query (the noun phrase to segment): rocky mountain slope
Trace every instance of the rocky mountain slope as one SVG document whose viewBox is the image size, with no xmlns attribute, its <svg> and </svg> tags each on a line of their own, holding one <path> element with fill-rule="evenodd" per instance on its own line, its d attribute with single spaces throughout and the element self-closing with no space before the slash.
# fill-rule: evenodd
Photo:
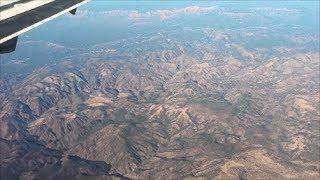
<svg viewBox="0 0 320 180">
<path fill-rule="evenodd" d="M 120 2 L 120 7 L 116 6 L 116 2 L 95 1 L 85 9 L 79 10 L 77 16 L 66 16 L 20 37 L 16 53 L 0 56 L 0 147 L 1 179 L 205 179 L 320 179 L 320 103 L 319 20 L 319 10 L 314 6 L 315 2 L 245 2 L 200 2 L 160 2 L 138 2 L 145 5 L 134 6 L 135 2 Z"/>
<path fill-rule="evenodd" d="M 315 53 L 281 56 L 262 61 L 244 60 L 249 54 L 239 54 L 240 59 L 235 56 L 223 57 L 208 51 L 200 44 L 190 52 L 190 48 L 181 43 L 164 44 L 172 50 L 144 50 L 143 54 L 133 52 L 112 52 L 106 51 L 74 60 L 66 60 L 56 65 L 38 69 L 7 91 L 1 93 L 1 133 L 2 143 L 1 159 L 3 166 L 3 177 L 33 177 L 40 178 L 55 171 L 55 177 L 75 177 L 88 176 L 100 179 L 111 177 L 141 179 L 159 179 L 202 178 L 206 177 L 219 179 L 232 178 L 243 178 L 254 179 L 263 177 L 278 178 L 303 178 L 316 179 L 319 175 L 319 85 L 319 54 Z M 234 53 L 244 50 L 231 47 L 228 51 Z M 32 149 L 22 158 L 27 149 Z M 139 48 L 153 48 L 147 45 Z M 163 40 L 156 39 L 158 45 Z"/>
</svg>

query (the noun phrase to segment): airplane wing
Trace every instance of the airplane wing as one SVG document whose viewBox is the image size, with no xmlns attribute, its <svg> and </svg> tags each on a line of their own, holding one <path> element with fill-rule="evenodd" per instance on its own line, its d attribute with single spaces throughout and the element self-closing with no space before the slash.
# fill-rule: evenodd
<svg viewBox="0 0 320 180">
<path fill-rule="evenodd" d="M 16 46 L 17 40 L 19 35 L 28 31 L 47 22 L 60 16 L 68 12 L 75 15 L 77 7 L 78 7 L 90 1 L 91 0 L 0 0 L 0 53 L 8 53 L 14 51 Z"/>
</svg>

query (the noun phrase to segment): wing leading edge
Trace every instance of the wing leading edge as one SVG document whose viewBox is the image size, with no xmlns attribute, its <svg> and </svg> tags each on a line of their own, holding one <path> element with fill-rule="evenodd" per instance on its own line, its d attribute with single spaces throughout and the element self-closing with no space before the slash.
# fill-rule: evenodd
<svg viewBox="0 0 320 180">
<path fill-rule="evenodd" d="M 17 37 L 21 34 L 26 32 L 47 22 L 56 18 L 68 12 L 74 15 L 78 7 L 92 0 L 41 0 L 43 1 L 35 0 L 10 0 L 5 1 L 1 0 L 0 3 L 0 53 L 8 53 L 14 51 L 17 43 Z"/>
</svg>

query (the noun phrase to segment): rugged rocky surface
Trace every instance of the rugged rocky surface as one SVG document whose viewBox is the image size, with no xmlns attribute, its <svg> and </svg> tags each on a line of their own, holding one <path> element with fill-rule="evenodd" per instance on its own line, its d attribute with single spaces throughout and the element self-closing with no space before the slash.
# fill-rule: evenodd
<svg viewBox="0 0 320 180">
<path fill-rule="evenodd" d="M 0 99 L 1 177 L 8 179 L 41 179 L 49 177 L 53 179 L 123 179 L 127 178 L 138 179 L 313 179 L 319 179 L 320 144 L 319 67 L 319 49 L 310 50 L 313 44 L 319 44 L 318 35 L 310 36 L 303 34 L 294 37 L 275 30 L 257 29 L 250 31 L 219 30 L 201 27 L 170 30 L 94 46 L 89 53 L 81 53 L 76 49 L 77 56 L 68 56 L 54 63 L 25 72 L 17 79 L 10 79 L 9 75 L 2 78 L 0 82 Z M 291 39 L 290 43 L 283 46 L 258 47 L 249 40 L 263 41 L 268 37 L 272 39 L 278 38 Z M 59 49 L 54 49 L 54 53 L 60 53 Z M 62 47 L 61 53 L 67 53 Z"/>
<path fill-rule="evenodd" d="M 80 65 L 70 62 L 48 68 L 41 69 L 29 75 L 6 96 L 2 96 L 1 134 L 2 144 L 12 151 L 19 151 L 30 148 L 35 151 L 25 160 L 27 165 L 33 162 L 32 157 L 36 157 L 41 159 L 35 170 L 25 164 L 19 168 L 28 170 L 11 172 L 10 176 L 23 176 L 40 177 L 47 172 L 58 171 L 57 176 L 81 176 L 92 175 L 97 178 L 110 176 L 109 171 L 133 178 L 151 178 L 166 177 L 170 179 L 204 177 L 227 178 L 249 178 L 253 179 L 263 176 L 278 178 L 317 178 L 319 169 L 319 108 L 318 104 L 319 80 L 319 54 L 298 54 L 293 57 L 272 59 L 255 66 L 232 57 L 215 61 L 212 54 L 199 58 L 190 57 L 186 52 L 161 52 L 167 55 L 154 62 L 153 56 L 143 61 L 137 61 L 133 58 L 129 61 L 96 59 L 83 61 Z M 4 168 L 9 168 L 18 161 L 20 156 L 13 156 L 14 161 L 7 164 Z M 33 139 L 38 139 L 37 144 L 27 142 Z M 74 158 L 76 155 L 87 160 Z M 62 153 L 67 157 L 62 159 Z M 84 167 L 79 170 L 79 164 Z M 98 161 L 108 162 L 110 165 Z M 20 144 L 22 138 L 25 142 Z"/>
<path fill-rule="evenodd" d="M 108 164 L 102 161 L 89 161 L 76 156 L 69 156 L 63 157 L 61 152 L 59 151 L 47 148 L 35 141 L 30 141 L 14 140 L 12 141 L 1 139 L 1 177 L 8 179 L 124 179 L 126 178 L 119 174 L 110 174 L 111 165 Z"/>
</svg>

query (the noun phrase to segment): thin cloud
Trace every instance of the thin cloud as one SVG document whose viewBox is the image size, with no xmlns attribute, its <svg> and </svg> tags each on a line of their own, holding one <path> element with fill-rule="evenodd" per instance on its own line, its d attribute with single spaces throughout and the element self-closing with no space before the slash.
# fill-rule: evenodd
<svg viewBox="0 0 320 180">
<path fill-rule="evenodd" d="M 142 18 L 146 18 L 157 17 L 163 20 L 169 19 L 176 16 L 194 14 L 204 14 L 211 13 L 215 11 L 216 11 L 216 7 L 210 6 L 212 7 L 203 7 L 195 6 L 192 6 L 188 7 L 176 9 L 166 10 L 159 10 L 144 12 L 145 13 L 134 12 L 130 13 L 129 16 L 131 19 L 136 20 Z"/>
<path fill-rule="evenodd" d="M 170 9 L 158 10 L 153 10 L 145 12 L 141 12 L 133 10 L 132 11 L 126 10 L 120 10 L 102 11 L 98 12 L 86 10 L 79 11 L 78 15 L 81 17 L 102 16 L 100 15 L 107 16 L 122 17 L 126 17 L 131 20 L 134 21 L 139 21 L 157 18 L 161 20 L 166 20 L 175 17 L 184 15 L 197 14 L 206 14 L 214 12 L 218 9 L 217 8 L 213 6 L 208 7 L 190 6 L 189 7 L 181 8 Z"/>
</svg>

